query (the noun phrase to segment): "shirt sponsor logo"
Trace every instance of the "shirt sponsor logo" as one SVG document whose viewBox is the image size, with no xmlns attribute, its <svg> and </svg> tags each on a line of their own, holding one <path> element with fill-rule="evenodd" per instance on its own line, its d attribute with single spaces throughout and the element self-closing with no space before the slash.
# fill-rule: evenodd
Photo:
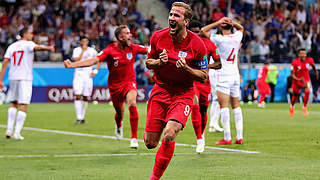
<svg viewBox="0 0 320 180">
<path fill-rule="evenodd" d="M 178 57 L 180 58 L 181 57 L 186 58 L 187 57 L 187 53 L 182 51 L 179 51 Z"/>
<path fill-rule="evenodd" d="M 131 60 L 133 56 L 134 55 L 130 52 L 131 53 L 127 53 L 126 56 L 128 60 Z"/>
</svg>

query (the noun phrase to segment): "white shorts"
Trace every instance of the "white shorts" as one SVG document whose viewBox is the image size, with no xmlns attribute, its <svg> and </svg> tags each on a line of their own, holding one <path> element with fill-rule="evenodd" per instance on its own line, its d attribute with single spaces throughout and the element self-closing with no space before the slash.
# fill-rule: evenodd
<svg viewBox="0 0 320 180">
<path fill-rule="evenodd" d="M 213 101 L 217 100 L 217 92 L 216 94 L 217 86 L 217 74 L 216 70 L 210 69 L 209 72 L 209 76 L 211 87 L 211 97 Z"/>
<path fill-rule="evenodd" d="M 10 88 L 8 93 L 8 97 L 7 101 L 9 102 L 13 102 L 17 101 L 19 105 L 20 104 L 30 104 L 32 95 L 32 80 L 10 80 Z"/>
<path fill-rule="evenodd" d="M 91 96 L 93 88 L 93 80 L 90 76 L 90 73 L 75 73 L 73 81 L 73 90 L 75 95 Z"/>
<path fill-rule="evenodd" d="M 222 93 L 227 94 L 234 98 L 240 97 L 240 78 L 239 76 L 229 75 L 226 76 L 218 75 L 217 82 L 216 90 Z"/>
</svg>

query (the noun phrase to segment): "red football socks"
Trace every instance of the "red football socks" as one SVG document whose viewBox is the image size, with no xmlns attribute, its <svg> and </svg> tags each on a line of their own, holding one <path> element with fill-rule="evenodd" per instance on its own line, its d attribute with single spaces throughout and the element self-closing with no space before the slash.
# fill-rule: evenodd
<svg viewBox="0 0 320 180">
<path fill-rule="evenodd" d="M 207 124 L 208 117 L 207 112 L 208 106 L 200 105 L 201 122 L 201 134 L 203 134 Z"/>
<path fill-rule="evenodd" d="M 200 106 L 198 104 L 194 104 L 192 110 L 192 112 L 191 117 L 193 126 L 197 139 L 202 139 L 202 132 L 201 121 Z"/>
<path fill-rule="evenodd" d="M 291 102 L 292 108 L 294 106 L 298 97 L 298 95 L 292 95 Z"/>
<path fill-rule="evenodd" d="M 265 100 L 265 95 L 260 95 L 259 105 L 260 104 Z"/>
<path fill-rule="evenodd" d="M 304 93 L 303 104 L 304 102 L 304 107 L 308 107 L 307 106 L 309 99 L 310 92 L 309 91 L 305 91 Z"/>
<path fill-rule="evenodd" d="M 131 133 L 132 133 L 131 138 L 137 138 L 138 122 L 138 117 L 139 119 L 138 114 L 137 107 L 135 106 L 131 106 L 129 107 L 130 117 Z"/>
<path fill-rule="evenodd" d="M 118 128 L 122 126 L 122 118 L 117 115 L 117 113 L 115 113 L 115 118 L 116 124 Z"/>
<path fill-rule="evenodd" d="M 175 143 L 176 142 L 168 142 L 164 140 L 163 139 L 161 145 L 156 154 L 155 158 L 155 162 L 152 174 L 149 180 L 156 180 L 160 179 L 166 169 L 172 158 L 174 153 Z"/>
</svg>

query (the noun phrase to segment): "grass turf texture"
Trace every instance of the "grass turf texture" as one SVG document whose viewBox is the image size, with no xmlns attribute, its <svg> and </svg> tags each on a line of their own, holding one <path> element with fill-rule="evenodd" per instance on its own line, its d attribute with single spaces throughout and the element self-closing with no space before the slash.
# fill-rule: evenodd
<svg viewBox="0 0 320 180">
<path fill-rule="evenodd" d="M 319 179 L 320 175 L 320 135 L 319 131 L 320 125 L 320 104 L 313 104 L 309 106 L 310 115 L 306 118 L 302 117 L 301 105 L 296 105 L 296 113 L 294 117 L 288 117 L 288 104 L 267 104 L 267 109 L 259 109 L 254 105 L 242 105 L 244 118 L 244 145 L 216 146 L 213 143 L 224 138 L 222 133 L 206 133 L 206 146 L 221 147 L 262 152 L 258 154 L 232 153 L 220 153 L 227 151 L 206 149 L 206 152 L 219 152 L 215 154 L 188 155 L 178 154 L 174 156 L 162 179 L 188 180 L 219 179 Z M 5 138 L 5 128 L 0 128 L 0 175 L 0 179 L 24 179 L 39 179 L 43 180 L 50 179 L 84 179 L 88 180 L 95 179 L 123 179 L 146 180 L 151 173 L 154 161 L 154 155 L 85 157 L 57 157 L 53 155 L 86 154 L 109 154 L 154 153 L 157 150 L 147 150 L 143 143 L 139 143 L 139 150 L 129 149 L 129 141 L 123 141 L 90 137 L 78 136 L 23 130 L 22 135 L 26 140 L 20 141 Z M 86 115 L 87 124 L 75 125 L 75 116 L 73 104 L 30 104 L 25 127 L 57 130 L 102 135 L 114 136 L 114 112 L 113 107 L 107 104 L 100 104 L 96 106 L 90 104 Z M 187 125 L 177 138 L 177 143 L 195 144 L 196 140 L 190 119 Z M 138 133 L 138 138 L 142 140 L 146 115 L 146 104 L 137 104 L 140 118 Z M 1 105 L 0 110 L 0 124 L 5 125 L 7 120 L 7 109 L 10 105 Z M 130 137 L 129 115 L 127 108 L 124 119 L 124 137 Z M 194 153 L 196 148 L 176 146 L 175 153 Z M 7 155 L 46 155 L 47 157 L 11 157 Z M 231 112 L 232 137 L 234 142 L 236 134 L 233 117 Z"/>
</svg>

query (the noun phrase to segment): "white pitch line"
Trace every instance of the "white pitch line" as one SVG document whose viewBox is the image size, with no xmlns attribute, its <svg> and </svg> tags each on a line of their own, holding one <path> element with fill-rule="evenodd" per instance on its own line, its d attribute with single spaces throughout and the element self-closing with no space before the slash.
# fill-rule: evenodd
<svg viewBox="0 0 320 180">
<path fill-rule="evenodd" d="M 287 110 L 271 109 L 265 109 L 267 108 L 261 109 L 247 109 L 249 108 L 245 109 L 245 111 L 253 111 L 264 112 L 268 111 L 277 112 L 283 112 L 288 113 L 289 111 L 289 109 Z M 320 114 L 320 112 L 316 111 L 308 111 L 310 116 L 310 114 Z"/>
<path fill-rule="evenodd" d="M 0 158 L 39 158 L 48 157 L 48 155 L 1 155 Z"/>
<path fill-rule="evenodd" d="M 67 158 L 86 157 L 105 157 L 124 156 L 153 156 L 157 153 L 128 153 L 126 154 L 70 154 L 52 155 L 43 155 L 45 154 L 39 155 L 2 155 L 1 154 L 0 159 L 9 158 L 47 158 L 51 157 L 56 158 Z M 236 152 L 205 152 L 200 154 L 196 153 L 174 153 L 174 155 L 202 155 L 207 154 L 205 155 L 216 154 L 232 154 Z"/>
<path fill-rule="evenodd" d="M 78 136 L 92 137 L 108 139 L 112 139 L 116 140 L 118 139 L 114 136 L 111 136 L 99 135 L 83 133 L 71 132 L 56 130 L 43 129 L 37 128 L 25 127 L 22 129 L 27 130 L 41 132 L 47 132 L 59 134 L 73 135 Z M 222 148 L 217 147 L 205 146 L 206 149 L 220 150 L 234 152 L 238 152 L 252 154 L 256 154 L 261 152 L 254 151 L 240 150 L 236 149 Z M 196 147 L 196 145 L 177 143 L 174 145 L 178 146 L 191 147 Z M 122 140 L 129 141 L 132 139 L 128 138 L 121 138 L 117 140 Z M 6 126 L 4 125 L 0 125 L 1 128 L 6 128 Z M 140 140 L 138 139 L 139 142 L 143 142 L 143 140 Z"/>
</svg>

